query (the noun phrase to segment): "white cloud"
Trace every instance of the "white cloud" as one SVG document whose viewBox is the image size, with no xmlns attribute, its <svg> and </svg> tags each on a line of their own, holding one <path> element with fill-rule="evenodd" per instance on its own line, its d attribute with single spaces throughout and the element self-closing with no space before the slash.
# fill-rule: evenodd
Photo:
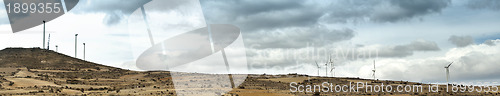
<svg viewBox="0 0 500 96">
<path fill-rule="evenodd" d="M 473 81 L 490 82 L 493 80 L 500 80 L 500 70 L 497 70 L 496 66 L 500 66 L 499 62 L 500 62 L 500 45 L 500 39 L 492 40 L 495 46 L 484 44 L 471 45 L 466 47 L 447 49 L 445 54 L 438 55 L 429 57 L 419 58 L 363 58 L 351 61 L 347 61 L 337 58 L 334 63 L 336 64 L 336 76 L 343 77 L 350 77 L 373 78 L 371 77 L 373 66 L 373 60 L 376 60 L 377 78 L 381 79 L 398 80 L 404 80 L 426 82 L 446 82 L 444 66 L 452 62 L 454 62 L 450 69 L 450 82 L 468 82 Z M 251 68 L 250 72 L 257 73 L 285 74 L 290 73 L 295 73 L 313 75 L 317 75 L 317 70 L 314 60 L 316 60 L 321 64 L 324 64 L 326 58 L 312 57 L 308 57 L 305 50 L 295 50 L 301 55 L 294 61 L 286 62 L 287 66 L 276 66 L 276 64 L 284 62 L 282 58 L 295 58 L 292 56 L 277 56 L 282 52 L 288 52 L 283 50 L 267 50 L 272 52 L 268 55 L 272 57 L 257 57 L 248 59 L 256 61 L 251 64 Z M 320 72 L 321 77 L 325 75 L 325 66 L 321 65 Z M 273 52 L 279 52 L 276 54 L 270 54 Z"/>
<path fill-rule="evenodd" d="M 388 58 L 379 60 L 377 68 L 381 78 L 385 79 L 402 80 L 422 81 L 437 82 L 441 82 L 445 81 L 445 71 L 444 66 L 450 62 L 454 62 L 454 64 L 450 67 L 451 81 L 460 81 L 483 80 L 487 80 L 494 79 L 499 80 L 500 70 L 493 66 L 499 66 L 500 59 L 500 46 L 492 46 L 484 44 L 480 44 L 478 45 L 471 45 L 466 47 L 460 48 L 453 48 L 447 51 L 447 53 L 443 56 L 438 56 L 425 58 L 413 59 L 392 59 Z M 366 68 L 362 68 L 358 73 L 367 73 Z M 500 39 L 492 41 L 496 44 L 500 44 Z M 366 67 L 371 65 L 365 65 Z"/>
</svg>

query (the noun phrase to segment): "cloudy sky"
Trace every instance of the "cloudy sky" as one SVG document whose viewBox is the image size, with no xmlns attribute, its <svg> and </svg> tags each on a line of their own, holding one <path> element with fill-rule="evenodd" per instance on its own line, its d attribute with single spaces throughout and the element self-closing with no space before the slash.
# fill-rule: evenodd
<svg viewBox="0 0 500 96">
<path fill-rule="evenodd" d="M 280 74 L 295 73 L 313 75 L 318 75 L 315 61 L 322 64 L 319 75 L 325 76 L 325 68 L 324 64 L 329 56 L 335 60 L 335 76 L 371 78 L 374 59 L 376 63 L 376 75 L 378 79 L 404 80 L 426 82 L 445 82 L 445 71 L 444 66 L 451 62 L 455 62 L 450 68 L 451 80 L 456 82 L 485 81 L 500 81 L 500 75 L 500 58 L 500 17 L 500 1 L 494 0 L 370 0 L 366 1 L 350 0 L 264 0 L 260 1 L 252 0 L 154 0 L 150 2 L 142 0 L 81 0 L 77 6 L 66 14 L 47 23 L 47 32 L 51 34 L 50 50 L 55 50 L 55 45 L 59 46 L 58 51 L 74 57 L 74 34 L 79 34 L 78 42 L 87 43 L 86 59 L 92 62 L 134 70 L 140 70 L 135 65 L 135 61 L 141 53 L 150 46 L 145 24 L 139 7 L 144 5 L 154 41 L 161 41 L 192 30 L 204 27 L 208 24 L 231 24 L 241 28 L 241 36 L 246 53 L 232 56 L 235 60 L 246 61 L 248 71 L 235 73 L 255 73 Z M 13 47 L 42 47 L 42 26 L 37 26 L 30 29 L 13 34 L 4 7 L 0 7 L 0 39 L 0 48 Z M 82 47 L 79 47 L 78 58 L 82 58 Z M 201 69 L 211 70 L 205 67 Z"/>
</svg>

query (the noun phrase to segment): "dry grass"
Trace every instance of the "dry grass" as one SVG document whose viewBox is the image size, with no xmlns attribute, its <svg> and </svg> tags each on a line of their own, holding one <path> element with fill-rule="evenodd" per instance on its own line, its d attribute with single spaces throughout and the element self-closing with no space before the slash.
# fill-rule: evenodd
<svg viewBox="0 0 500 96">
<path fill-rule="evenodd" d="M 317 77 L 290 77 L 288 78 L 279 78 L 263 79 L 259 79 L 257 80 L 262 80 L 266 81 L 268 80 L 276 82 L 280 82 L 291 83 L 291 82 L 302 83 L 303 81 L 313 79 Z"/>
<path fill-rule="evenodd" d="M 1 89 L 0 94 L 11 94 L 24 93 L 28 93 L 34 91 L 39 91 L 37 90 L 27 90 L 21 89 L 18 89 L 14 90 L 2 90 Z"/>
<path fill-rule="evenodd" d="M 275 90 L 271 91 L 272 90 L 264 90 L 248 89 L 235 89 L 231 91 L 239 95 L 240 96 L 296 96 L 293 94 L 284 94 L 289 92 L 275 92 Z"/>
<path fill-rule="evenodd" d="M 15 77 L 19 77 L 23 78 L 28 77 L 40 77 L 35 74 L 31 72 L 27 71 L 20 71 L 18 72 L 13 76 Z"/>
<path fill-rule="evenodd" d="M 12 72 L 16 72 L 17 70 L 17 68 L 0 68 L 0 72 L 11 73 Z"/>
<path fill-rule="evenodd" d="M 145 78 L 143 77 L 147 74 L 136 74 L 132 75 L 125 75 L 120 77 L 120 79 L 132 79 Z"/>
<path fill-rule="evenodd" d="M 47 86 L 62 87 L 59 85 L 55 84 L 51 82 L 44 81 L 30 78 L 14 78 L 6 77 L 5 79 L 9 81 L 14 82 L 15 83 L 11 86 L 18 87 L 26 87 L 43 86 Z"/>
<path fill-rule="evenodd" d="M 42 72 L 79 72 L 77 71 L 73 71 L 59 70 L 43 70 L 35 69 L 31 69 L 31 71 Z"/>
</svg>

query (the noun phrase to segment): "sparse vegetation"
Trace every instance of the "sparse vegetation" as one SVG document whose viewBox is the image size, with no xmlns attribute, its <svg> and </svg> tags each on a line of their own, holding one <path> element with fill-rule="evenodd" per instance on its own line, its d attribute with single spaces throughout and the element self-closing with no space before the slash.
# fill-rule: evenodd
<svg viewBox="0 0 500 96">
<path fill-rule="evenodd" d="M 320 84 L 326 81 L 337 84 L 346 84 L 352 81 L 359 81 L 377 83 L 424 85 L 427 84 L 403 81 L 394 81 L 378 80 L 374 81 L 366 79 L 354 78 L 336 78 L 314 77 L 299 74 L 277 75 L 232 75 L 235 76 L 246 76 L 244 82 L 232 89 L 230 84 L 226 83 L 230 81 L 220 78 L 227 78 L 227 75 L 223 74 L 177 73 L 175 74 L 183 76 L 181 81 L 173 82 L 175 80 L 181 78 L 173 78 L 171 72 L 161 71 L 139 72 L 110 67 L 78 59 L 48 50 L 33 48 L 8 48 L 0 51 L 0 77 L 0 82 L 4 86 L 0 86 L 0 95 L 175 95 L 181 92 L 192 95 L 200 95 L 194 93 L 206 90 L 228 90 L 226 91 L 216 91 L 209 94 L 202 95 L 227 95 L 231 96 L 250 95 L 276 95 L 280 96 L 285 95 L 446 95 L 451 95 L 451 93 L 328 93 L 312 92 L 308 93 L 301 92 L 291 93 L 290 90 L 289 82 L 299 82 L 296 84 Z M 453 95 L 498 95 L 498 93 L 453 93 Z M 173 89 L 175 85 L 193 87 L 192 92 L 185 92 L 181 88 L 177 89 Z M 45 61 L 42 64 L 41 60 Z"/>
</svg>

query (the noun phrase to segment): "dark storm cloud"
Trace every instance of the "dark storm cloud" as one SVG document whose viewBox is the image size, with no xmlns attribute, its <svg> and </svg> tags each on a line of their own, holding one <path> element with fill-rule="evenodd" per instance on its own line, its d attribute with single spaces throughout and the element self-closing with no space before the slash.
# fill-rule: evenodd
<svg viewBox="0 0 500 96">
<path fill-rule="evenodd" d="M 104 20 L 104 23 L 108 25 L 113 25 L 119 23 L 124 17 L 129 15 L 133 12 L 137 10 L 142 6 L 144 5 L 146 10 L 151 11 L 169 11 L 177 8 L 188 3 L 192 3 L 195 1 L 193 0 L 154 0 L 156 1 L 148 0 L 90 0 L 86 1 L 81 1 L 82 5 L 78 5 L 81 9 L 76 12 L 77 13 L 92 13 L 94 12 L 103 13 L 107 14 Z M 152 2 L 154 3 L 150 3 L 148 2 Z M 147 4 L 145 3 L 149 4 L 145 5 L 143 4 Z"/>
<path fill-rule="evenodd" d="M 418 40 L 414 41 L 411 43 L 407 45 L 402 46 L 402 47 L 406 47 L 406 49 L 409 49 L 415 51 L 439 51 L 440 49 L 435 42 L 422 40 Z"/>
<path fill-rule="evenodd" d="M 86 1 L 80 1 L 81 5 L 77 6 L 81 9 L 75 12 L 78 13 L 90 13 L 97 12 L 106 13 L 106 17 L 104 23 L 111 25 L 117 24 L 123 17 L 123 16 L 131 14 L 133 12 L 144 4 L 151 1 L 152 0 L 125 0 L 127 1 L 121 0 L 90 0 Z"/>
<path fill-rule="evenodd" d="M 429 14 L 442 12 L 441 10 L 449 6 L 451 2 L 450 0 L 370 0 L 366 1 L 346 0 L 342 0 L 335 3 L 331 4 L 329 10 L 324 20 L 332 22 L 345 23 L 351 21 L 357 22 L 360 21 L 387 22 L 395 22 L 399 21 L 406 20 Z"/>
<path fill-rule="evenodd" d="M 463 47 L 474 44 L 474 39 L 470 36 L 457 36 L 453 35 L 447 40 L 449 41 L 453 44 L 457 46 L 458 47 Z"/>
<path fill-rule="evenodd" d="M 498 0 L 469 0 L 469 3 L 468 1 L 467 5 L 469 8 L 478 9 L 485 9 L 500 10 L 500 1 Z"/>
<path fill-rule="evenodd" d="M 263 1 L 247 0 L 204 0 L 200 1 L 207 23 L 216 24 L 232 24 L 237 26 L 241 29 L 247 49 L 248 62 L 254 66 L 259 67 L 267 65 L 269 67 L 296 64 L 296 60 L 309 63 L 315 62 L 310 59 L 297 59 L 283 58 L 279 56 L 273 57 L 275 55 L 283 55 L 290 54 L 287 50 L 303 50 L 307 47 L 323 48 L 327 45 L 331 45 L 337 42 L 352 39 L 355 35 L 355 30 L 348 28 L 342 28 L 342 26 L 329 26 L 329 24 L 338 24 L 362 22 L 390 23 L 408 20 L 439 12 L 450 5 L 450 0 L 422 0 L 418 1 L 400 0 L 366 0 L 362 1 L 352 0 L 346 0 L 332 1 L 326 0 L 322 1 L 318 0 L 267 0 Z M 435 51 L 440 50 L 435 42 L 427 41 L 415 41 L 409 44 L 394 46 L 385 46 L 375 49 L 382 51 L 380 55 L 387 57 L 404 57 L 412 55 L 415 51 Z"/>
<path fill-rule="evenodd" d="M 81 7 L 83 11 L 94 12 L 110 12 L 119 11 L 126 14 L 126 13 L 130 14 L 131 13 L 144 4 L 152 0 L 129 0 L 125 1 L 121 0 L 104 0 L 106 1 L 101 0 L 97 1 L 98 0 L 88 0 L 90 1 L 82 2 L 83 3 L 81 6 Z"/>
<path fill-rule="evenodd" d="M 284 42 L 272 44 L 272 42 L 279 42 L 297 38 L 299 40 L 290 40 L 293 41 L 314 42 L 315 38 L 319 36 L 324 36 L 326 40 L 330 39 L 330 41 L 335 42 L 343 40 L 350 40 L 353 36 L 353 30 L 313 30 L 309 33 L 305 32 L 295 32 L 298 30 L 290 30 L 282 34 L 291 34 L 290 36 L 268 35 L 264 32 L 274 33 L 269 31 L 300 27 L 303 29 L 315 29 L 316 26 L 323 26 L 320 22 L 336 22 L 334 23 L 353 21 L 362 21 L 366 19 L 376 22 L 394 22 L 413 18 L 415 17 L 438 12 L 449 5 L 450 0 L 421 0 L 417 1 L 411 0 L 380 0 L 358 1 L 345 0 L 335 1 L 312 1 L 298 0 L 294 1 L 286 0 L 267 0 L 263 1 L 247 0 L 201 0 L 200 3 L 204 12 L 205 18 L 208 23 L 219 24 L 232 24 L 241 28 L 246 41 L 251 42 L 256 41 L 250 39 L 267 38 L 272 38 L 272 41 L 263 41 L 261 48 L 282 48 L 297 47 L 303 45 L 302 43 L 296 43 Z M 119 23 L 127 14 L 130 14 L 147 2 L 155 2 L 149 4 L 145 8 L 157 11 L 167 11 L 178 7 L 195 0 L 129 0 L 125 1 L 121 0 L 107 0 L 103 1 L 91 0 L 86 1 L 82 1 L 80 6 L 81 10 L 78 12 L 101 12 L 107 14 L 104 20 L 105 24 L 111 25 Z M 301 39 L 300 36 L 293 35 L 304 35 L 310 39 Z M 290 38 L 281 38 L 283 37 L 292 37 Z M 300 45 L 291 45 L 293 44 L 302 44 Z M 275 39 L 280 37 L 281 40 Z M 313 36 L 315 34 L 318 36 Z"/>
<path fill-rule="evenodd" d="M 350 40 L 354 35 L 354 31 L 350 29 L 344 30 L 311 30 L 303 32 L 303 29 L 317 29 L 316 26 L 324 26 L 324 24 L 329 24 L 355 22 L 394 22 L 411 19 L 417 17 L 439 12 L 450 4 L 450 0 L 421 0 L 417 1 L 411 0 L 376 0 L 360 1 L 354 0 L 324 1 L 314 0 L 310 1 L 300 0 L 268 0 L 264 1 L 246 0 L 233 0 L 229 1 L 219 0 L 202 0 L 200 3 L 204 12 L 205 18 L 208 23 L 219 24 L 233 24 L 241 28 L 244 36 L 246 45 L 252 45 L 259 44 L 260 46 L 254 48 L 301 48 L 306 47 L 306 42 L 315 43 L 321 46 L 344 40 Z M 321 38 L 319 37 L 324 37 L 323 40 L 327 40 L 327 43 L 317 43 Z M 287 30 L 286 32 L 274 32 L 277 30 Z M 295 30 L 288 30 L 289 29 L 297 29 Z"/>
<path fill-rule="evenodd" d="M 268 12 L 277 11 L 281 11 L 303 7 L 303 3 L 305 3 L 305 1 L 300 1 L 280 0 L 267 0 L 263 1 L 245 0 L 232 0 L 228 1 L 220 0 L 203 0 L 199 2 L 202 4 L 202 5 L 204 9 L 211 10 L 219 10 L 223 13 L 225 13 L 222 15 L 230 15 L 227 17 L 234 19 L 236 18 L 234 17 L 245 16 Z"/>
<path fill-rule="evenodd" d="M 305 5 L 306 1 L 300 0 L 295 1 L 285 0 L 267 0 L 263 1 L 245 0 L 233 0 L 229 1 L 209 0 L 200 0 L 206 19 L 207 23 L 219 23 L 234 24 L 239 26 L 242 30 L 249 31 L 270 29 L 287 27 L 300 26 L 304 26 L 309 25 L 316 24 L 317 20 L 323 13 L 319 10 L 309 5 Z"/>
<path fill-rule="evenodd" d="M 371 45 L 360 45 L 355 48 L 348 48 L 345 46 L 338 46 L 338 48 L 331 48 L 320 47 L 308 46 L 308 48 L 295 49 L 291 48 L 285 49 L 286 48 L 278 49 L 260 49 L 252 48 L 248 49 L 247 54 L 250 63 L 253 68 L 263 68 L 266 66 L 268 68 L 276 66 L 284 67 L 293 64 L 301 63 L 305 63 L 312 64 L 316 61 L 325 63 L 329 54 L 333 58 L 337 58 L 337 64 L 342 65 L 347 64 L 346 62 L 354 61 L 364 59 L 383 57 L 392 58 L 394 57 L 399 58 L 410 56 L 415 52 L 434 51 L 439 51 L 440 49 L 436 43 L 432 41 L 420 40 L 415 40 L 410 43 L 406 44 L 398 45 L 379 45 L 375 46 Z"/>
<path fill-rule="evenodd" d="M 317 47 L 321 47 L 325 45 L 331 44 L 331 42 L 336 42 L 344 40 L 348 40 L 354 37 L 354 31 L 350 29 L 327 29 L 326 26 L 318 26 L 320 27 L 304 28 L 295 28 L 285 29 L 277 31 L 261 32 L 250 33 L 245 37 L 252 38 L 259 38 L 257 39 L 247 39 L 245 43 L 253 44 L 252 48 L 260 49 L 269 48 L 301 48 L 314 45 Z"/>
<path fill-rule="evenodd" d="M 394 22 L 413 18 L 419 16 L 440 12 L 450 4 L 450 0 L 371 0 L 367 1 L 345 0 L 329 2 L 330 1 L 309 1 L 311 2 L 300 0 L 296 1 L 284 0 L 269 0 L 265 1 L 243 0 L 232 1 L 204 0 L 199 3 L 201 3 L 209 23 L 229 23 L 239 25 L 244 30 L 258 30 L 288 27 L 300 26 L 316 24 L 321 20 L 339 23 L 343 23 L 351 21 L 363 21 L 366 19 L 376 22 Z"/>
<path fill-rule="evenodd" d="M 418 16 L 420 16 L 428 14 L 441 12 L 441 10 L 445 8 L 449 5 L 451 1 L 449 0 L 392 0 L 390 1 L 392 5 L 399 7 L 402 12 L 396 13 L 398 14 L 394 14 L 383 16 L 378 18 L 378 21 L 383 21 L 394 22 L 399 20 L 412 18 Z"/>
<path fill-rule="evenodd" d="M 409 44 L 403 45 L 399 45 L 392 47 L 387 46 L 385 47 L 381 47 L 378 49 L 376 50 L 379 50 L 378 56 L 383 57 L 404 57 L 408 56 L 413 55 L 413 52 L 418 51 L 439 51 L 440 49 L 435 42 L 422 40 L 416 40 Z"/>
</svg>

